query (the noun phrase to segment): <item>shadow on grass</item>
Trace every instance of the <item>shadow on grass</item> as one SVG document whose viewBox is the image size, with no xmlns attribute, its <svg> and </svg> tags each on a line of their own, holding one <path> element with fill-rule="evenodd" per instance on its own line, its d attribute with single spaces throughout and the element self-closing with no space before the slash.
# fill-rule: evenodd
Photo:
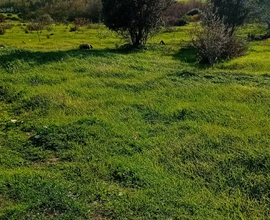
<svg viewBox="0 0 270 220">
<path fill-rule="evenodd" d="M 65 51 L 54 51 L 46 52 L 26 50 L 14 49 L 16 50 L 8 50 L 3 52 L 2 55 L 0 52 L 0 66 L 8 72 L 12 72 L 18 62 L 24 62 L 30 64 L 28 65 L 37 66 L 55 62 L 60 62 L 70 58 L 74 58 L 83 59 L 87 57 L 97 57 L 112 58 L 113 56 L 117 56 L 117 54 L 128 54 L 132 52 L 130 50 L 122 49 L 115 49 L 93 50 L 82 50 L 76 49 Z"/>
<path fill-rule="evenodd" d="M 185 63 L 193 64 L 198 63 L 196 57 L 196 51 L 191 47 L 182 47 L 177 53 L 173 55 L 174 59 L 178 60 Z"/>
<path fill-rule="evenodd" d="M 201 69 L 205 69 L 210 67 L 210 65 L 206 63 L 200 63 L 197 58 L 195 49 L 193 47 L 189 46 L 185 47 L 182 47 L 177 53 L 173 55 L 173 58 L 176 60 L 178 60 L 184 63 L 186 63 L 194 67 Z"/>
</svg>

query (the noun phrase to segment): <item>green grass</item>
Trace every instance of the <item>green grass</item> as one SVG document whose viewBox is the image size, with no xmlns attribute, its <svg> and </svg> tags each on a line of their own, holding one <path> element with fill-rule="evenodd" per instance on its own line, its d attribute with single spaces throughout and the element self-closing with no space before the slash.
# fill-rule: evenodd
<svg viewBox="0 0 270 220">
<path fill-rule="evenodd" d="M 150 39 L 147 51 L 129 52 L 117 49 L 123 42 L 119 37 L 103 28 L 97 29 L 84 29 L 76 34 L 63 25 L 43 31 L 40 43 L 36 33 L 24 33 L 24 26 L 17 25 L 0 38 L 0 43 L 8 46 L 0 52 L 0 219 L 265 219 L 269 219 L 270 165 L 270 85 L 269 40 L 250 44 L 246 56 L 219 64 L 213 69 L 197 63 L 195 51 L 185 46 L 189 39 L 186 33 L 190 27 L 179 28 L 174 32 L 164 32 Z M 81 51 L 76 48 L 83 43 L 91 43 L 95 50 Z M 244 35 L 253 28 L 247 27 L 240 32 Z M 165 42 L 166 46 L 159 45 L 160 39 Z M 45 36 L 54 33 L 49 39 Z"/>
</svg>

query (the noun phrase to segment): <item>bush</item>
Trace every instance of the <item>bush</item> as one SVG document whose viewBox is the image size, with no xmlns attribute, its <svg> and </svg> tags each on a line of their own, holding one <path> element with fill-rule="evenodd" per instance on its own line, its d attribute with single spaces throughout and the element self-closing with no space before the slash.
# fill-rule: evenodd
<svg viewBox="0 0 270 220">
<path fill-rule="evenodd" d="M 4 35 L 6 31 L 6 28 L 5 30 L 1 24 L 0 29 L 0 35 Z"/>
<path fill-rule="evenodd" d="M 31 31 L 36 31 L 42 29 L 41 25 L 38 23 L 32 23 L 34 22 L 30 23 L 26 26 L 26 30 Z"/>
<path fill-rule="evenodd" d="M 4 23 L 0 25 L 2 26 L 2 27 L 7 30 L 9 29 L 13 29 L 12 28 L 14 25 L 10 23 Z"/>
<path fill-rule="evenodd" d="M 6 32 L 6 30 L 10 29 L 14 26 L 12 24 L 8 23 L 4 23 L 0 24 L 0 35 L 4 35 Z"/>
<path fill-rule="evenodd" d="M 150 34 L 154 32 L 161 24 L 163 11 L 174 1 L 172 0 L 114 0 L 102 0 L 103 6 L 103 10 L 104 24 L 110 29 L 119 33 L 129 41 L 134 47 L 139 48 L 145 45 Z"/>
<path fill-rule="evenodd" d="M 202 14 L 202 27 L 194 27 L 196 28 L 190 32 L 192 40 L 191 42 L 192 46 L 196 49 L 199 60 L 203 62 L 208 62 L 212 67 L 216 63 L 226 59 L 240 56 L 244 54 L 246 47 L 244 42 L 236 38 L 235 35 L 231 35 L 231 33 L 224 21 L 225 20 L 220 18 L 213 9 L 213 5 L 208 5 L 207 9 Z"/>
<path fill-rule="evenodd" d="M 53 23 L 54 21 L 49 14 L 45 14 L 41 16 L 37 19 L 38 22 L 43 24 L 44 25 L 49 25 Z"/>
<path fill-rule="evenodd" d="M 182 26 L 186 24 L 186 20 L 182 18 L 189 13 L 191 13 L 196 10 L 198 11 L 203 9 L 204 5 L 200 0 L 190 0 L 192 1 L 182 2 L 176 2 L 169 7 L 163 14 L 164 19 L 166 27 L 167 26 Z"/>
<path fill-rule="evenodd" d="M 38 36 L 40 42 L 41 40 L 40 38 L 42 31 L 46 25 L 47 24 L 40 22 L 42 21 L 36 21 L 38 22 L 34 23 L 33 22 L 28 24 L 26 29 L 25 33 L 28 33 L 28 31 L 36 31 L 36 32 Z"/>
<path fill-rule="evenodd" d="M 74 25 L 79 27 L 84 26 L 88 24 L 89 20 L 85 18 L 76 18 L 74 22 Z"/>
<path fill-rule="evenodd" d="M 7 16 L 8 17 L 12 17 L 12 14 L 8 13 Z"/>
<path fill-rule="evenodd" d="M 0 14 L 0 23 L 1 23 L 5 22 L 6 18 L 3 14 Z"/>
</svg>

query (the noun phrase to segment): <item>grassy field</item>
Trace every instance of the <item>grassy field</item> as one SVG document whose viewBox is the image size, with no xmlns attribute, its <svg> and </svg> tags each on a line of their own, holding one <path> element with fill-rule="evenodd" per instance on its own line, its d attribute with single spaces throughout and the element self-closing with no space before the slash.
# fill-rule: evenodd
<svg viewBox="0 0 270 220">
<path fill-rule="evenodd" d="M 168 30 L 150 39 L 147 51 L 129 52 L 119 49 L 123 42 L 119 37 L 102 27 L 92 25 L 91 29 L 85 28 L 78 32 L 70 32 L 68 27 L 61 25 L 43 31 L 40 43 L 35 32 L 25 34 L 23 25 L 17 25 L 0 38 L 0 43 L 7 47 L 0 49 L 0 219 L 92 219 L 96 220 L 111 219 L 269 219 L 270 213 L 270 71 L 270 40 L 250 44 L 246 56 L 219 64 L 213 68 L 197 63 L 195 52 L 187 46 L 189 27 Z M 91 43 L 95 50 L 83 51 L 77 49 L 81 43 Z M 249 25 L 239 33 L 244 36 L 253 29 Z M 165 42 L 166 46 L 159 45 L 160 39 Z"/>
</svg>

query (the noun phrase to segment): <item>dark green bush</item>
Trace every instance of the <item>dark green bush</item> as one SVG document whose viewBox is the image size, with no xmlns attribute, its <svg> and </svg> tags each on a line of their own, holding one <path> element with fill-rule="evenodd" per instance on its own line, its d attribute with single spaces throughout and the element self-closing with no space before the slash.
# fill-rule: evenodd
<svg viewBox="0 0 270 220">
<path fill-rule="evenodd" d="M 150 34 L 153 34 L 156 30 L 156 29 L 162 25 L 162 18 L 163 12 L 174 2 L 171 0 L 158 0 L 154 1 L 150 0 L 143 1 L 129 0 L 102 0 L 103 8 L 102 7 L 103 12 L 104 24 L 110 29 L 119 33 L 130 43 L 136 48 L 140 48 L 144 47 Z"/>
<path fill-rule="evenodd" d="M 5 22 L 6 18 L 3 14 L 0 14 L 0 23 L 1 23 Z"/>
</svg>

